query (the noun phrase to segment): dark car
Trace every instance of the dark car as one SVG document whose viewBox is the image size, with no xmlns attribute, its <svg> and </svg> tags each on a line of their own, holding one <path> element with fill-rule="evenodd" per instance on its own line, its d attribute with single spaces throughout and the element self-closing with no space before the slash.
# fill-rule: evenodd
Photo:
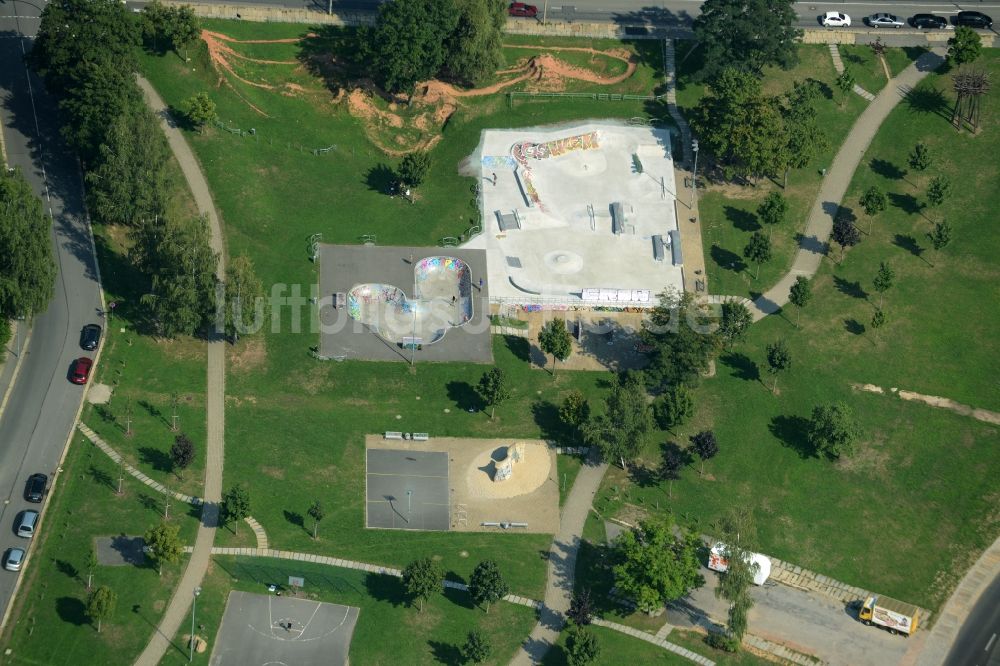
<svg viewBox="0 0 1000 666">
<path fill-rule="evenodd" d="M 47 483 L 47 476 L 41 473 L 37 473 L 30 476 L 27 482 L 25 492 L 25 499 L 29 502 L 36 503 L 40 503 L 44 496 Z"/>
<path fill-rule="evenodd" d="M 80 344 L 81 348 L 88 351 L 94 351 L 98 345 L 102 331 L 101 326 L 94 324 L 88 324 L 81 329 Z"/>
<path fill-rule="evenodd" d="M 87 383 L 93 363 L 92 359 L 86 357 L 82 357 L 73 361 L 71 366 L 69 379 L 73 383 L 82 385 Z"/>
<path fill-rule="evenodd" d="M 911 25 L 915 28 L 920 29 L 944 29 L 948 27 L 948 22 L 946 18 L 932 14 L 917 14 L 910 18 Z"/>
<path fill-rule="evenodd" d="M 510 16 L 532 18 L 536 17 L 538 11 L 537 6 L 526 4 L 522 2 L 511 2 L 508 12 Z"/>
<path fill-rule="evenodd" d="M 959 11 L 955 17 L 954 25 L 960 26 L 984 29 L 991 29 L 993 24 L 991 16 L 975 11 Z"/>
</svg>

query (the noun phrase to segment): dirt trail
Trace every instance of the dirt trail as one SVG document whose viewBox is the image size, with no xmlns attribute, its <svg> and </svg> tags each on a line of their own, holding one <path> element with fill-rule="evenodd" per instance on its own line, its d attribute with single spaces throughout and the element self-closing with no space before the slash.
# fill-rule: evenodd
<svg viewBox="0 0 1000 666">
<path fill-rule="evenodd" d="M 931 406 L 947 409 L 964 416 L 968 416 L 984 422 L 1000 426 L 1000 413 L 980 408 L 975 408 L 944 397 L 925 395 L 892 387 L 889 392 L 898 395 L 902 400 L 922 402 Z M 857 390 L 881 394 L 886 394 L 882 387 L 870 384 L 855 384 L 851 386 Z"/>
</svg>

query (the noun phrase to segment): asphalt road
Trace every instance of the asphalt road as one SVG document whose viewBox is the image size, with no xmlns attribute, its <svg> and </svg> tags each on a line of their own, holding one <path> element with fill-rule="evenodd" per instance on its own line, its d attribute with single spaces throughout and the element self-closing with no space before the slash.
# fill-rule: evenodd
<svg viewBox="0 0 1000 666">
<path fill-rule="evenodd" d="M 13 523 L 20 512 L 26 509 L 38 510 L 41 505 L 27 503 L 23 497 L 26 480 L 33 472 L 47 473 L 52 481 L 85 390 L 67 381 L 71 360 L 85 354 L 77 345 L 81 325 L 96 321 L 100 300 L 92 241 L 84 216 L 82 188 L 75 158 L 59 137 L 53 100 L 46 95 L 37 76 L 27 73 L 22 56 L 30 47 L 30 40 L 23 37 L 36 34 L 41 6 L 18 0 L 0 3 L 0 118 L 9 164 L 20 168 L 53 217 L 53 241 L 60 269 L 55 286 L 55 295 L 47 310 L 35 316 L 31 341 L 0 423 L 0 552 L 14 546 L 25 548 L 29 541 L 15 536 Z M 19 574 L 0 569 L 0 612 L 6 609 Z"/>
<path fill-rule="evenodd" d="M 983 593 L 960 631 L 944 664 L 946 666 L 1000 666 L 1000 577 L 997 577 Z"/>
</svg>

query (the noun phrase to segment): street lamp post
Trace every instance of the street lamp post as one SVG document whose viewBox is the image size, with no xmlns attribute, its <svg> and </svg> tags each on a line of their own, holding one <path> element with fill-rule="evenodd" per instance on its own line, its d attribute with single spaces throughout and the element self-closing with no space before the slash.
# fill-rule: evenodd
<svg viewBox="0 0 1000 666">
<path fill-rule="evenodd" d="M 692 148 L 694 155 L 694 168 L 692 182 L 691 208 L 693 212 L 696 200 L 697 182 L 697 170 L 699 146 L 697 139 L 692 139 Z"/>
<path fill-rule="evenodd" d="M 190 639 L 189 662 L 193 661 L 193 656 L 195 641 L 195 620 L 197 599 L 201 592 L 202 587 L 196 587 L 193 591 L 193 597 L 192 620 Z"/>
</svg>

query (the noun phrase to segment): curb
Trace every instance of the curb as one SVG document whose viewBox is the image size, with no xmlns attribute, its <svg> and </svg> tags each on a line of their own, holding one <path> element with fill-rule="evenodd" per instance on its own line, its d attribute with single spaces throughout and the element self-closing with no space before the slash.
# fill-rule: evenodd
<svg viewBox="0 0 1000 666">
<path fill-rule="evenodd" d="M 29 327 L 24 341 L 22 345 L 15 364 L 11 379 L 0 402 L 0 419 L 2 417 L 19 374 L 23 359 L 28 350 L 33 331 L 33 327 Z"/>
</svg>

